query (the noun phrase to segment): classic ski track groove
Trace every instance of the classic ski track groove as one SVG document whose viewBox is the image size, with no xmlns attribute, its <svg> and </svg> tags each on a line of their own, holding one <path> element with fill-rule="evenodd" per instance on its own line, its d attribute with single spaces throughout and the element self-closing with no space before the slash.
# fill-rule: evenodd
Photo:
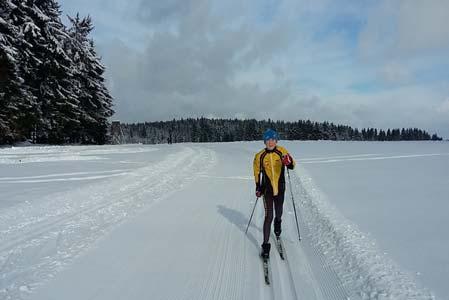
<svg viewBox="0 0 449 300">
<path fill-rule="evenodd" d="M 302 239 L 300 243 L 308 259 L 307 260 L 309 265 L 313 271 L 317 283 L 318 292 L 318 296 L 324 299 L 360 299 L 357 295 L 346 290 L 336 272 L 327 262 L 323 254 L 313 245 L 308 237 L 312 234 L 309 230 L 309 228 L 302 215 L 301 204 L 304 201 L 311 201 L 304 194 L 304 190 L 300 179 L 296 174 L 296 172 L 292 172 L 293 176 L 292 175 L 293 192 L 296 197 L 295 199 L 298 215 L 298 219 L 302 237 Z M 291 207 L 294 204 L 290 204 Z"/>
<path fill-rule="evenodd" d="M 8 210 L 5 214 L 0 217 L 0 229 L 7 224 L 16 219 L 17 211 L 27 213 L 29 209 L 27 206 L 28 205 L 20 204 L 18 206 Z M 10 225 L 5 232 L 5 230 L 1 230 L 0 232 L 4 232 L 8 233 L 8 231 L 31 225 L 42 221 L 36 220 L 38 221 L 29 222 L 24 224 L 20 223 L 12 226 Z M 58 193 L 55 195 L 51 195 L 46 197 L 51 201 L 56 202 L 63 201 L 66 193 Z M 160 163 L 151 168 L 162 171 L 152 173 L 146 176 L 152 176 L 156 177 L 162 173 L 164 169 L 164 163 Z M 95 183 L 82 189 L 78 189 L 68 192 L 83 192 L 83 190 L 89 190 L 98 188 L 101 192 L 102 186 Z M 133 172 L 133 176 L 137 177 L 137 173 L 145 169 L 147 167 L 143 167 L 138 169 Z M 119 193 L 125 189 L 129 189 L 129 187 L 123 187 L 119 189 Z M 137 186 L 136 182 L 129 184 L 129 186 Z M 58 216 L 50 215 L 51 216 L 46 215 L 47 218 L 52 217 L 56 217 Z M 138 191 L 132 191 L 133 195 L 138 193 Z M 97 191 L 95 197 L 101 193 Z M 178 160 L 177 163 L 182 163 L 182 160 Z M 147 181 L 145 187 L 150 185 Z M 48 203 L 44 205 L 49 206 Z M 42 208 L 41 212 L 45 210 Z M 95 198 L 94 196 L 90 198 Z M 8 213 L 8 211 L 13 213 Z"/>
<path fill-rule="evenodd" d="M 288 284 L 287 284 L 282 280 L 283 285 L 287 285 L 287 287 L 285 287 L 281 290 L 289 289 L 291 297 L 288 298 L 291 299 L 298 299 L 298 297 L 296 291 L 294 280 L 291 270 L 290 264 L 288 260 L 288 256 L 284 247 L 284 251 L 283 253 L 284 257 L 283 261 L 280 256 L 278 251 L 274 234 L 271 234 L 272 241 L 275 243 L 276 248 L 274 253 L 276 257 L 276 264 L 279 270 L 283 269 L 283 271 L 279 271 L 279 273 L 283 272 L 284 276 L 283 279 L 287 278 L 288 278 Z M 285 246 L 283 245 L 283 240 L 282 242 L 282 246 Z"/>
<path fill-rule="evenodd" d="M 238 280 L 239 278 L 233 273 L 238 269 L 243 275 L 245 271 L 245 261 L 243 256 L 230 256 L 231 251 L 231 247 L 234 247 L 235 243 L 234 239 L 238 238 L 237 242 L 241 242 L 240 235 L 233 234 L 233 230 L 239 230 L 232 225 L 223 218 L 219 218 L 210 234 L 212 236 L 219 236 L 223 237 L 216 248 L 218 251 L 213 262 L 209 264 L 208 273 L 211 274 L 204 285 L 199 294 L 199 296 L 194 299 L 243 299 L 243 282 Z M 242 202 L 242 199 L 235 199 L 232 204 L 232 208 L 237 204 Z M 242 248 L 245 248 L 243 244 Z"/>
<path fill-rule="evenodd" d="M 310 295 L 313 294 L 315 299 L 344 300 L 349 299 L 358 299 L 358 297 L 353 295 L 349 296 L 349 292 L 345 290 L 335 271 L 327 264 L 323 255 L 312 245 L 307 237 L 310 233 L 306 224 L 301 215 L 300 194 L 295 191 L 298 187 L 299 178 L 292 176 L 292 182 L 297 209 L 302 239 L 299 243 L 297 237 L 296 226 L 293 215 L 284 214 L 284 220 L 285 227 L 290 228 L 283 235 L 284 256 L 286 260 L 282 260 L 276 247 L 275 237 L 271 233 L 270 240 L 272 247 L 270 255 L 270 285 L 268 286 L 264 283 L 262 263 L 260 267 L 261 296 L 260 299 L 310 299 Z M 296 254 L 301 248 L 304 253 L 304 258 L 307 260 L 301 262 L 301 266 L 306 268 L 304 272 L 308 273 L 312 279 L 310 283 L 313 291 L 305 291 L 297 290 L 294 273 L 295 266 L 292 265 L 289 257 Z M 262 228 L 263 224 L 264 210 L 260 208 L 254 228 Z M 284 213 L 293 208 L 291 200 L 286 194 Z M 262 234 L 260 229 L 258 234 Z"/>
<path fill-rule="evenodd" d="M 115 196 L 110 198 L 110 200 L 102 203 L 79 210 L 67 215 L 63 215 L 60 217 L 46 223 L 46 220 L 36 222 L 38 225 L 31 223 L 32 227 L 29 232 L 20 232 L 16 235 L 22 237 L 20 238 L 16 237 L 8 238 L 13 241 L 7 244 L 7 245 L 0 248 L 0 253 L 11 249 L 21 244 L 25 241 L 35 237 L 39 236 L 53 228 L 57 225 L 65 221 L 69 221 L 77 216 L 90 212 L 98 211 L 99 209 L 107 207 L 118 200 L 123 198 L 123 194 L 119 192 Z M 131 198 L 141 193 L 141 190 L 146 190 L 149 186 L 154 187 L 155 186 L 147 177 L 146 183 L 142 186 L 143 188 L 139 190 L 134 189 L 134 190 L 127 194 L 126 198 Z M 158 177 L 162 174 L 158 173 L 150 175 L 151 176 Z"/>
<path fill-rule="evenodd" d="M 272 299 L 270 300 L 278 299 L 276 296 L 275 286 L 277 283 L 273 279 L 273 269 L 272 265 L 273 265 L 272 259 L 273 255 L 273 250 L 278 251 L 275 249 L 271 249 L 269 265 L 269 273 L 270 285 L 267 286 L 264 279 L 263 266 L 260 257 L 259 258 L 260 264 L 259 262 L 260 268 L 259 266 L 260 273 L 259 273 L 261 288 L 261 297 L 263 294 L 263 299 Z M 259 208 L 259 211 L 256 223 L 258 228 L 260 228 L 258 234 L 261 238 L 263 234 L 263 222 L 265 213 L 264 208 L 263 198 L 259 198 L 260 203 L 258 204 L 262 209 Z M 275 275 L 275 280 L 279 280 L 278 279 Z M 258 255 L 261 253 L 257 253 Z M 262 240 L 262 238 L 259 239 Z M 259 250 L 260 252 L 260 247 Z M 278 298 L 281 299 L 283 298 Z"/>
<path fill-rule="evenodd" d="M 292 290 L 292 294 L 294 294 L 296 300 L 297 298 L 298 300 L 298 296 L 297 294 L 294 280 L 293 275 L 291 268 L 290 263 L 288 260 L 288 255 L 286 252 L 283 242 L 282 241 L 282 245 L 284 250 L 283 254 L 284 256 L 284 260 L 286 264 L 290 281 L 290 286 Z"/>
<path fill-rule="evenodd" d="M 84 205 L 71 207 L 59 214 L 34 218 L 33 213 L 29 216 L 38 220 L 24 224 L 18 223 L 1 230 L 2 236 L 0 251 L 0 271 L 4 276 L 4 280 L 0 287 L 9 291 L 8 299 L 18 299 L 20 293 L 17 289 L 23 284 L 32 288 L 41 284 L 91 245 L 115 226 L 138 212 L 144 207 L 155 203 L 164 197 L 163 192 L 169 193 L 194 179 L 211 165 L 203 165 L 203 159 L 214 162 L 214 152 L 205 148 L 199 148 L 183 147 L 180 151 L 166 156 L 164 160 L 151 167 L 143 167 L 136 170 L 133 174 L 145 176 L 142 180 L 134 179 L 130 180 L 127 186 L 114 185 L 114 181 L 108 182 L 107 187 L 116 187 L 111 196 L 95 198 L 95 194 Z M 83 194 L 93 190 L 98 194 L 105 190 L 105 186 L 93 184 L 86 189 L 70 191 Z M 0 228 L 5 228 L 10 221 L 14 221 L 14 212 L 0 219 Z M 82 230 L 92 225 L 90 221 L 99 219 L 101 224 L 94 224 L 95 230 L 91 229 L 87 237 L 79 235 Z M 69 246 L 60 245 L 62 239 L 61 235 L 69 236 Z M 51 256 L 46 255 L 45 248 L 51 246 L 56 252 Z M 30 259 L 35 261 L 31 264 L 27 264 L 26 267 L 21 266 L 21 261 Z M 143 198 L 149 194 L 156 197 L 147 201 Z M 20 282 L 15 282 L 15 278 L 21 277 Z M 26 208 L 16 213 L 27 212 Z M 62 198 L 55 201 L 64 201 L 64 193 Z M 145 174 L 146 169 L 151 172 Z M 179 182 L 178 187 L 173 188 Z M 112 211 L 108 210 L 112 205 Z M 38 209 L 38 213 L 44 212 Z M 137 184 L 139 189 L 134 188 Z"/>
</svg>

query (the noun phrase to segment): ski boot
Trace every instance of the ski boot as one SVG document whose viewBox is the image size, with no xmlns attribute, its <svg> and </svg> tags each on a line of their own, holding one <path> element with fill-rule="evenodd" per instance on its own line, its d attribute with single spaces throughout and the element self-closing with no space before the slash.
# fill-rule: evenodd
<svg viewBox="0 0 449 300">
<path fill-rule="evenodd" d="M 270 250 L 271 248 L 271 244 L 269 243 L 263 243 L 261 246 L 261 251 L 260 255 L 262 259 L 269 259 Z"/>
<path fill-rule="evenodd" d="M 280 218 L 279 220 L 275 218 L 274 221 L 274 232 L 276 236 L 276 238 L 280 238 L 278 237 L 280 236 L 282 231 L 281 228 L 281 222 Z"/>
</svg>

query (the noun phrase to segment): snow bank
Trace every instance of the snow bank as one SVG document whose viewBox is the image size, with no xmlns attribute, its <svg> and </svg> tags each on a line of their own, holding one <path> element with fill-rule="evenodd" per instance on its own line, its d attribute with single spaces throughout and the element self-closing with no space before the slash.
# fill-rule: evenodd
<svg viewBox="0 0 449 300">
<path fill-rule="evenodd" d="M 105 158 L 95 156 L 91 156 L 69 155 L 57 156 L 59 157 L 51 156 L 47 156 L 25 157 L 16 157 L 18 156 L 10 157 L 0 157 L 0 164 L 14 164 L 35 163 L 47 162 L 68 161 L 73 161 L 100 160 Z"/>
<path fill-rule="evenodd" d="M 49 162 L 87 160 L 96 160 L 107 159 L 106 155 L 121 154 L 131 154 L 157 151 L 158 149 L 154 147 L 145 147 L 133 145 L 119 145 L 117 146 L 110 146 L 107 148 L 100 146 L 47 146 L 25 147 L 15 147 L 0 149 L 0 164 L 15 164 L 32 163 Z"/>
<path fill-rule="evenodd" d="M 364 299 L 405 299 L 409 300 L 418 299 L 436 299 L 426 288 L 418 286 L 412 275 L 402 270 L 386 253 L 382 253 L 376 245 L 375 241 L 359 230 L 356 225 L 347 219 L 326 199 L 326 195 L 319 191 L 305 169 L 298 165 L 297 172 L 293 177 L 294 183 L 294 191 L 300 198 L 300 217 L 303 228 L 311 245 L 323 254 L 327 263 L 333 268 L 342 281 L 345 287 Z"/>
</svg>

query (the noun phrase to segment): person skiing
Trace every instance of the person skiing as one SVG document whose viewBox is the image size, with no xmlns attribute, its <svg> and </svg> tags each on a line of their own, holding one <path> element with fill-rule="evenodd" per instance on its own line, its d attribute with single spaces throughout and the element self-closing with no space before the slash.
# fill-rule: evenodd
<svg viewBox="0 0 449 300">
<path fill-rule="evenodd" d="M 279 139 L 279 135 L 275 130 L 267 129 L 263 135 L 265 148 L 257 153 L 254 158 L 253 166 L 256 188 L 256 197 L 263 197 L 265 212 L 265 217 L 263 227 L 263 242 L 261 246 L 261 257 L 265 259 L 269 259 L 270 247 L 269 239 L 273 218 L 273 207 L 275 212 L 274 225 L 274 232 L 277 238 L 281 233 L 281 226 L 285 188 L 285 177 L 284 173 L 285 167 L 292 170 L 295 166 L 295 162 L 292 157 L 284 147 L 277 145 Z"/>
</svg>

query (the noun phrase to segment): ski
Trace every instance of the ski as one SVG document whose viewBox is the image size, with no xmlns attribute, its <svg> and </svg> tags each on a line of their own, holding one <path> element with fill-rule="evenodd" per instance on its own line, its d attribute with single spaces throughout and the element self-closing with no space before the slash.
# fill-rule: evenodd
<svg viewBox="0 0 449 300">
<path fill-rule="evenodd" d="M 280 256 L 282 260 L 285 260 L 284 251 L 283 245 L 280 237 L 276 237 L 276 247 L 278 250 Z"/>
<path fill-rule="evenodd" d="M 268 285 L 270 285 L 269 270 L 269 259 L 265 258 L 262 258 L 264 274 L 265 283 Z"/>
</svg>

